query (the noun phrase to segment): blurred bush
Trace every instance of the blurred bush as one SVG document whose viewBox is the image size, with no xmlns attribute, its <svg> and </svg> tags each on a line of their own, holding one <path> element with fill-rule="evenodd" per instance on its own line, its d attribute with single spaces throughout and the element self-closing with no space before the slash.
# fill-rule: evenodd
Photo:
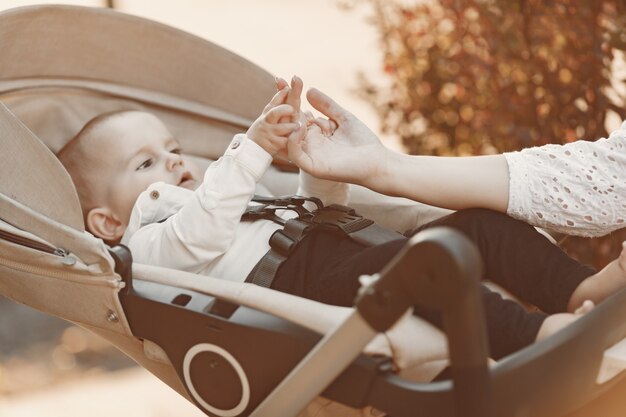
<svg viewBox="0 0 626 417">
<path fill-rule="evenodd" d="M 613 73 L 614 54 L 626 50 L 626 2 L 617 0 L 450 0 L 409 2 L 400 0 L 369 0 L 375 12 L 374 21 L 379 28 L 384 57 L 383 67 L 391 83 L 387 86 L 377 86 L 362 76 L 360 93 L 375 106 L 381 118 L 383 132 L 399 135 L 407 151 L 412 154 L 451 155 L 489 154 L 551 143 L 565 143 L 581 138 L 594 140 L 607 135 L 604 122 L 609 114 L 624 119 L 623 97 L 613 88 Z M 610 237 L 597 240 L 569 238 L 564 247 L 582 261 L 601 266 L 618 254 L 626 233 L 616 233 Z"/>
</svg>

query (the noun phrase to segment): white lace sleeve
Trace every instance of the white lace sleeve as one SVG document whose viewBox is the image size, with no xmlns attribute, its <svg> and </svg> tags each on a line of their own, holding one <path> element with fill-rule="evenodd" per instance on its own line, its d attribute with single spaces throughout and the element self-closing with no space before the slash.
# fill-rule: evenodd
<svg viewBox="0 0 626 417">
<path fill-rule="evenodd" d="M 626 226 L 626 121 L 620 128 L 612 133 L 608 139 L 603 138 L 594 142 L 578 141 L 563 145 L 547 145 L 505 154 L 509 169 L 510 176 L 508 214 L 532 224 L 568 234 L 593 237 L 604 235 Z"/>
</svg>

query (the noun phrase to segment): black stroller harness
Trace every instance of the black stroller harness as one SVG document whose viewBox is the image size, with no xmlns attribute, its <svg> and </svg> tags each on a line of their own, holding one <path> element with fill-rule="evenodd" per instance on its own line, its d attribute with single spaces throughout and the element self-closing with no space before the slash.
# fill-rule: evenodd
<svg viewBox="0 0 626 417">
<path fill-rule="evenodd" d="M 337 204 L 326 206 L 317 198 L 296 196 L 276 197 L 268 197 L 256 196 L 251 200 L 259 205 L 249 205 L 242 217 L 242 221 L 252 221 L 260 219 L 270 220 L 283 225 L 283 229 L 276 230 L 269 239 L 270 249 L 256 265 L 247 277 L 246 281 L 268 288 L 271 286 L 278 269 L 282 264 L 289 257 L 300 242 L 312 231 L 319 228 L 324 228 L 345 236 L 366 247 L 373 246 L 404 237 L 401 233 L 387 229 L 360 215 L 352 208 Z M 297 212 L 297 217 L 290 219 L 284 219 L 276 214 L 276 210 L 285 210 Z M 311 211 L 304 206 L 306 202 L 314 203 L 317 208 Z"/>
</svg>

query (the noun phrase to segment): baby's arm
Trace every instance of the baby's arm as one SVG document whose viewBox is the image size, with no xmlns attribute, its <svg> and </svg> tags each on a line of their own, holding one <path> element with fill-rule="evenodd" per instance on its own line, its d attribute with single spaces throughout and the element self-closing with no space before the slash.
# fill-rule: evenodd
<svg viewBox="0 0 626 417">
<path fill-rule="evenodd" d="M 258 181 L 271 163 L 272 158 L 265 150 L 242 134 L 237 134 L 221 159 L 209 166 L 200 187 L 193 192 L 163 183 L 152 184 L 139 198 L 131 216 L 131 226 L 135 223 L 132 216 L 146 216 L 146 221 L 138 220 L 141 227 L 128 237 L 128 245 L 138 262 L 195 272 L 199 272 L 218 260 L 231 247 L 241 217 L 254 193 Z"/>
<path fill-rule="evenodd" d="M 300 125 L 292 122 L 279 122 L 279 118 L 293 114 L 293 108 L 284 103 L 289 89 L 278 91 L 245 135 L 236 135 L 224 155 L 207 169 L 202 185 L 182 205 L 163 201 L 166 195 L 172 193 L 165 184 L 154 184 L 138 199 L 138 213 L 160 210 L 169 216 L 162 222 L 147 221 L 148 224 L 138 229 L 128 238 L 131 249 L 141 255 L 140 262 L 197 272 L 221 257 L 231 246 L 242 215 L 254 193 L 257 183 L 269 166 L 275 153 L 285 146 L 288 134 Z M 181 190 L 173 190 L 176 195 Z M 160 193 L 158 187 L 164 187 Z"/>
</svg>

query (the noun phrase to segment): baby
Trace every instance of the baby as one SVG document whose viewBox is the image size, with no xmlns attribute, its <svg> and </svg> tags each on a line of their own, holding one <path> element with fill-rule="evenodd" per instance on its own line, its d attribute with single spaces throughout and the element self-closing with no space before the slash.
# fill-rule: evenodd
<svg viewBox="0 0 626 417">
<path fill-rule="evenodd" d="M 85 224 L 90 232 L 111 244 L 122 242 L 130 248 L 136 261 L 242 282 L 269 249 L 268 238 L 283 226 L 268 220 L 242 221 L 241 217 L 255 192 L 255 187 L 277 153 L 284 152 L 290 139 L 297 140 L 313 129 L 332 130 L 332 123 L 310 120 L 309 127 L 298 106 L 303 83 L 295 76 L 290 86 L 284 85 L 245 134 L 237 134 L 221 158 L 209 166 L 202 179 L 193 174 L 194 170 L 182 156 L 179 144 L 159 119 L 147 112 L 123 111 L 100 116 L 91 120 L 57 155 L 74 180 L 84 212 Z M 489 210 L 465 210 L 445 217 L 419 229 L 440 225 L 452 227 L 464 233 L 478 246 L 486 266 L 485 277 L 500 284 L 516 295 L 552 315 L 541 312 L 530 313 L 517 304 L 483 287 L 491 356 L 497 359 L 552 333 L 578 316 L 562 312 L 580 307 L 586 296 L 588 283 L 603 282 L 607 295 L 623 285 L 626 254 L 599 273 L 575 262 L 528 225 Z M 317 229 L 304 238 L 278 270 L 272 285 L 274 289 L 332 304 L 351 306 L 359 287 L 358 276 L 379 272 L 407 242 L 402 239 L 367 248 L 339 234 Z M 346 184 L 320 180 L 301 173 L 298 194 L 321 198 L 324 203 L 346 204 L 349 192 Z M 416 313 L 437 325 L 441 325 L 439 314 L 416 306 Z M 514 260 L 506 263 L 500 262 L 506 252 Z M 586 312 L 594 304 L 585 302 L 581 312 Z"/>
</svg>

